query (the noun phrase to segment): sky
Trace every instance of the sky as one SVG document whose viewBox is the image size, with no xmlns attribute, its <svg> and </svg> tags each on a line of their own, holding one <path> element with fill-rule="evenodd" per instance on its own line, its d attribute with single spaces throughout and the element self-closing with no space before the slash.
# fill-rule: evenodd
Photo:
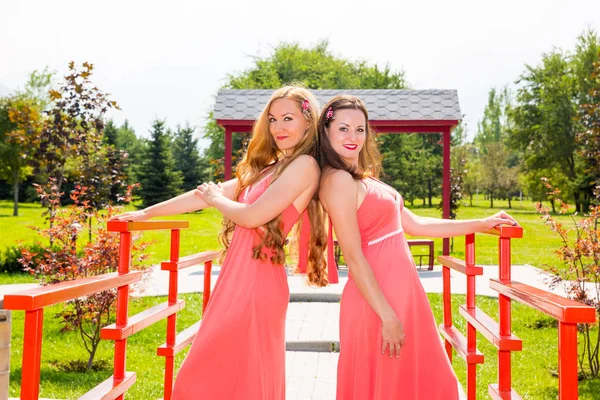
<svg viewBox="0 0 600 400">
<path fill-rule="evenodd" d="M 268 57 L 279 42 L 295 42 L 305 47 L 311 47 L 321 40 L 328 40 L 335 55 L 352 60 L 361 60 L 403 71 L 413 89 L 456 89 L 469 134 L 472 138 L 482 117 L 490 87 L 513 86 L 527 64 L 538 65 L 543 54 L 557 48 L 573 50 L 578 35 L 588 28 L 600 31 L 600 0 L 559 1 L 515 0 L 495 1 L 365 1 L 332 0 L 268 1 L 263 0 L 177 1 L 33 1 L 0 1 L 0 97 L 23 87 L 30 73 L 47 67 L 60 77 L 66 74 L 69 61 L 94 63 L 93 82 L 117 101 L 122 110 L 109 114 L 119 125 L 127 118 L 138 135 L 148 137 L 153 119 L 165 119 L 170 127 L 188 122 L 197 128 L 198 137 L 217 93 L 229 74 L 237 74 L 253 66 L 253 56 Z"/>
</svg>

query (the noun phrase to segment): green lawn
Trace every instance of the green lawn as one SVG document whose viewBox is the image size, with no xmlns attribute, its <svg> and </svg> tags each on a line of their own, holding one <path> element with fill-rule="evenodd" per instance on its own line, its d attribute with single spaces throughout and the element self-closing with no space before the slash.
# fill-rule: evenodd
<svg viewBox="0 0 600 400">
<path fill-rule="evenodd" d="M 512 359 L 513 388 L 525 399 L 543 399 L 556 398 L 558 383 L 552 372 L 557 371 L 557 330 L 550 318 L 519 304 L 513 303 L 513 327 L 515 334 L 523 340 L 523 351 L 514 353 Z M 97 358 L 110 364 L 108 368 L 97 372 L 81 373 L 62 372 L 56 367 L 57 361 L 63 363 L 70 360 L 86 359 L 86 355 L 74 332 L 60 333 L 60 324 L 52 317 L 62 307 L 58 305 L 45 310 L 40 396 L 50 398 L 76 398 L 95 386 L 112 374 L 113 342 L 102 342 Z M 164 359 L 155 355 L 157 347 L 165 341 L 166 322 L 162 321 L 131 337 L 128 341 L 127 370 L 137 372 L 137 381 L 127 395 L 129 399 L 154 399 L 162 397 Z M 13 312 L 13 333 L 11 359 L 10 396 L 19 397 L 22 352 L 23 312 Z M 478 398 L 487 399 L 487 384 L 497 383 L 497 350 L 480 336 L 478 347 L 485 355 L 485 364 L 478 367 Z M 201 297 L 198 293 L 180 296 L 186 300 L 186 308 L 178 314 L 178 331 L 192 324 L 199 318 L 201 311 Z M 580 399 L 595 399 L 600 391 L 600 379 L 579 382 Z M 165 301 L 166 297 L 148 297 L 132 300 L 130 307 L 130 315 Z M 478 306 L 491 315 L 497 317 L 497 299 L 477 297 Z M 442 302 L 440 294 L 430 294 L 429 298 L 437 321 L 442 321 Z M 455 322 L 464 333 L 464 324 L 457 311 L 458 305 L 464 303 L 464 296 L 453 296 Z M 458 357 L 454 357 L 454 365 L 460 381 L 465 386 L 465 363 Z M 184 352 L 177 356 L 177 368 L 183 360 Z M 435 371 L 431 371 L 433 383 L 435 381 Z M 202 366 L 210 369 L 210 362 Z"/>
<path fill-rule="evenodd" d="M 561 244 L 559 237 L 551 231 L 543 222 L 536 210 L 533 201 L 512 201 L 512 209 L 508 209 L 508 201 L 495 200 L 493 209 L 489 208 L 489 201 L 483 200 L 483 196 L 479 196 L 473 201 L 473 206 L 463 205 L 458 212 L 458 219 L 469 219 L 480 218 L 493 215 L 502 209 L 512 215 L 524 229 L 524 235 L 522 239 L 513 239 L 511 243 L 513 264 L 528 264 L 544 269 L 554 266 L 558 267 L 562 265 L 554 253 Z M 480 264 L 498 264 L 498 238 L 490 235 L 476 235 L 476 262 Z M 431 217 L 441 217 L 439 209 L 407 205 L 416 215 Z M 455 238 L 452 255 L 464 260 L 464 236 Z M 571 217 L 562 215 L 555 216 L 569 228 L 571 225 Z M 437 256 L 442 254 L 442 239 L 435 239 L 435 247 Z"/>
<path fill-rule="evenodd" d="M 108 364 L 108 368 L 100 371 L 80 373 L 64 372 L 56 367 L 57 361 L 61 363 L 73 360 L 87 360 L 87 354 L 75 332 L 61 333 L 59 321 L 52 316 L 62 308 L 62 304 L 45 309 L 41 378 L 41 388 L 40 397 L 67 399 L 77 398 L 112 375 L 112 364 L 114 348 L 113 342 L 103 341 L 100 346 L 96 358 Z M 166 319 L 128 338 L 127 357 L 127 371 L 134 371 L 137 375 L 137 381 L 128 393 L 127 399 L 156 399 L 163 396 L 162 392 L 164 376 L 164 358 L 156 356 L 156 349 L 165 342 Z M 24 318 L 24 312 L 13 312 L 10 388 L 10 396 L 18 397 L 20 392 Z M 178 313 L 178 331 L 182 330 L 196 322 L 201 316 L 202 298 L 199 294 L 180 295 L 186 302 L 186 307 Z M 166 297 L 146 297 L 133 300 L 130 304 L 129 314 L 133 315 L 148 308 L 166 301 Z M 178 369 L 184 357 L 185 351 L 176 357 L 176 367 Z"/>
<path fill-rule="evenodd" d="M 513 307 L 513 325 L 515 334 L 524 340 L 524 351 L 513 355 L 513 378 L 515 390 L 526 399 L 557 398 L 557 379 L 552 375 L 557 369 L 557 331 L 550 319 L 537 312 L 515 303 Z M 60 333 L 59 323 L 52 317 L 61 307 L 55 306 L 46 310 L 42 376 L 42 397 L 72 398 L 79 396 L 111 375 L 111 369 L 88 373 L 64 373 L 54 366 L 58 357 L 62 362 L 86 356 L 74 333 Z M 478 197 L 473 207 L 463 206 L 459 211 L 459 219 L 478 218 L 490 215 L 503 208 L 512 214 L 525 229 L 524 238 L 513 241 L 513 262 L 530 264 L 542 268 L 558 264 L 554 253 L 561 241 L 543 224 L 531 201 L 513 202 L 513 209 L 509 211 L 506 202 L 496 201 L 494 210 L 488 208 L 489 203 Z M 127 398 L 144 399 L 161 397 L 164 360 L 155 356 L 156 347 L 164 342 L 165 323 L 162 322 L 130 338 L 128 354 L 128 370 L 137 372 L 138 380 Z M 182 232 L 182 255 L 218 248 L 217 235 L 220 230 L 221 215 L 213 209 L 172 218 L 190 220 L 191 228 Z M 38 205 L 26 204 L 21 206 L 21 217 L 11 217 L 12 206 L 10 202 L 0 202 L 0 231 L 2 235 L 0 250 L 21 240 L 27 243 L 34 242 L 36 234 L 27 225 L 43 226 L 42 210 Z M 14 312 L 11 373 L 11 396 L 18 396 L 22 345 L 23 314 Z M 481 337 L 479 348 L 486 356 L 486 363 L 479 367 L 478 390 L 480 398 L 487 398 L 487 384 L 497 382 L 496 350 Z M 169 232 L 144 232 L 144 239 L 157 241 L 149 250 L 153 254 L 148 262 L 155 263 L 169 258 Z M 497 263 L 497 237 L 479 235 L 477 241 L 477 262 L 483 264 Z M 200 295 L 184 295 L 188 305 L 180 314 L 179 330 L 191 325 L 199 317 L 201 304 Z M 580 382 L 580 399 L 593 399 L 595 393 L 600 393 L 600 380 Z M 132 301 L 130 315 L 164 301 L 164 298 L 145 298 Z M 478 297 L 478 306 L 493 316 L 497 316 L 497 299 Z M 107 361 L 112 360 L 112 343 L 106 341 L 100 348 L 98 358 Z M 22 275 L 0 276 L 0 283 L 18 283 L 31 281 L 30 277 Z M 437 321 L 441 321 L 441 295 L 429 294 Z M 410 207 L 418 215 L 439 217 L 440 212 L 434 208 Z M 465 364 L 455 356 L 455 367 L 460 380 L 465 385 Z M 453 255 L 464 258 L 464 238 L 456 238 Z M 464 302 L 464 296 L 454 296 L 454 306 Z M 457 323 L 464 332 L 464 324 L 455 309 Z M 441 240 L 436 240 L 436 253 L 441 254 Z M 570 217 L 558 216 L 564 222 L 568 224 Z M 183 354 L 176 359 L 179 364 L 183 359 Z M 71 349 L 66 355 L 64 347 Z"/>
<path fill-rule="evenodd" d="M 20 204 L 20 217 L 12 217 L 12 203 L 5 201 L 0 201 L 0 253 L 8 246 L 13 246 L 19 243 L 32 243 L 36 240 L 40 240 L 39 235 L 28 227 L 33 225 L 39 227 L 48 226 L 42 214 L 44 210 L 38 204 Z M 186 220 L 190 222 L 190 228 L 182 231 L 181 238 L 181 255 L 191 254 L 207 250 L 219 249 L 218 234 L 221 229 L 221 214 L 215 209 L 208 209 L 199 212 L 158 219 Z M 154 264 L 168 259 L 170 250 L 170 232 L 166 231 L 142 232 L 142 240 L 155 242 L 146 249 L 151 255 L 145 263 Z M 33 278 L 28 275 L 0 274 L 0 284 L 35 282 Z M 80 235 L 79 244 L 82 245 L 87 238 L 87 233 Z M 133 210 L 134 206 L 128 206 L 125 210 Z"/>
<path fill-rule="evenodd" d="M 529 264 L 546 270 L 549 266 L 559 266 L 560 264 L 554 252 L 560 244 L 559 238 L 544 225 L 531 201 L 513 201 L 513 208 L 509 210 L 507 201 L 496 200 L 494 209 L 489 209 L 489 203 L 480 196 L 475 199 L 473 207 L 463 204 L 458 213 L 459 219 L 479 218 L 491 215 L 503 209 L 512 214 L 524 228 L 524 239 L 513 239 L 513 264 Z M 27 227 L 31 225 L 43 226 L 45 222 L 41 214 L 43 210 L 37 204 L 21 204 L 21 217 L 12 217 L 12 204 L 8 201 L 0 201 L 0 230 L 2 237 L 0 241 L 0 251 L 18 242 L 31 243 L 36 239 L 36 233 Z M 190 220 L 190 229 L 183 231 L 181 239 L 182 255 L 195 253 L 200 251 L 219 248 L 217 236 L 221 228 L 221 217 L 217 210 L 209 209 L 201 212 L 169 217 L 168 219 Z M 477 235 L 476 261 L 481 264 L 497 264 L 497 237 L 485 235 Z M 158 241 L 148 249 L 152 254 L 148 262 L 155 263 L 168 259 L 169 251 L 169 232 L 145 232 L 143 238 Z M 435 208 L 422 207 L 419 200 L 414 207 L 408 206 L 416 214 L 424 216 L 439 217 L 441 212 Z M 454 255 L 459 258 L 464 258 L 464 237 L 454 238 Z M 442 251 L 442 239 L 435 239 L 436 254 L 440 255 Z M 568 225 L 570 224 L 570 216 L 557 216 L 561 221 Z M 87 235 L 81 235 L 83 241 Z M 435 199 L 434 205 L 440 201 Z M 0 283 L 4 282 L 0 275 Z"/>
<path fill-rule="evenodd" d="M 558 370 L 558 333 L 556 320 L 516 302 L 512 302 L 512 327 L 514 334 L 523 341 L 523 350 L 512 354 L 512 388 L 525 399 L 558 399 L 558 380 L 555 374 Z M 485 363 L 477 367 L 477 399 L 488 399 L 488 384 L 498 384 L 497 350 L 482 335 L 477 334 L 478 348 L 485 356 Z M 600 391 L 600 379 L 581 381 L 579 385 L 579 399 L 598 399 Z M 476 305 L 498 321 L 498 302 L 497 298 L 477 296 Z M 465 303 L 465 296 L 461 295 L 452 295 L 454 324 L 465 334 L 467 324 L 458 312 L 458 306 Z M 443 320 L 442 294 L 427 294 L 438 324 Z M 466 389 L 466 363 L 455 353 L 453 360 L 453 364 L 460 382 Z M 432 382 L 436 378 L 432 374 Z"/>
</svg>

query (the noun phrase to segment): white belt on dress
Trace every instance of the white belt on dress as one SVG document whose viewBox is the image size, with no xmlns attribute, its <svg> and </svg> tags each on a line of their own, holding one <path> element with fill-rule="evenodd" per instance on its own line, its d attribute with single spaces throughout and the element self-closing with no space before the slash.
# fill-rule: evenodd
<svg viewBox="0 0 600 400">
<path fill-rule="evenodd" d="M 403 229 L 401 228 L 397 230 L 396 230 L 378 238 L 370 241 L 366 244 L 369 246 L 379 243 L 391 237 L 401 233 L 403 232 Z"/>
</svg>

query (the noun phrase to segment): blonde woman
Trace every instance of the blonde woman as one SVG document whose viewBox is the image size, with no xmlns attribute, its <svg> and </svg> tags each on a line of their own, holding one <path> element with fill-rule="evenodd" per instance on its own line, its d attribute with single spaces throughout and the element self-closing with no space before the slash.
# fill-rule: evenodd
<svg viewBox="0 0 600 400">
<path fill-rule="evenodd" d="M 224 215 L 224 228 L 220 237 L 226 251 L 217 283 L 195 340 L 177 376 L 172 399 L 181 399 L 285 399 L 285 321 L 289 298 L 289 291 L 284 263 L 284 246 L 288 233 L 306 209 L 312 227 L 308 247 L 307 273 L 310 283 L 322 287 L 329 282 L 323 253 L 326 241 L 321 208 L 314 196 L 319 184 L 320 169 L 315 159 L 318 112 L 316 99 L 310 91 L 300 87 L 290 86 L 276 90 L 255 123 L 246 155 L 237 167 L 236 178 L 222 184 L 204 183 L 196 190 L 138 212 L 128 213 L 117 217 L 122 220 L 141 220 L 160 215 L 171 215 L 214 206 Z"/>
</svg>

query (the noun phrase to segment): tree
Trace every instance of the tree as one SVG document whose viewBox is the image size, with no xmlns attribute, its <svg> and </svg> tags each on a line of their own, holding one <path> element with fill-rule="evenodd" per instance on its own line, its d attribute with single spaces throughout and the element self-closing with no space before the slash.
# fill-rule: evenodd
<svg viewBox="0 0 600 400">
<path fill-rule="evenodd" d="M 34 70 L 30 75 L 24 89 L 20 94 L 29 99 L 34 100 L 39 107 L 41 111 L 45 111 L 50 103 L 49 88 L 51 87 L 55 72 L 51 71 L 50 72 L 47 67 L 42 71 Z"/>
<path fill-rule="evenodd" d="M 478 130 L 475 141 L 479 148 L 481 167 L 481 188 L 487 191 L 490 201 L 490 207 L 493 207 L 493 198 L 508 198 L 509 208 L 512 206 L 511 199 L 518 187 L 519 153 L 511 153 L 507 147 L 508 133 L 510 129 L 510 103 L 511 94 L 506 87 L 499 92 L 493 88 L 489 91 L 488 102 L 484 110 L 484 115 L 478 126 Z M 469 185 L 473 182 L 468 180 Z"/>
<path fill-rule="evenodd" d="M 423 199 L 423 205 L 432 206 L 433 196 L 439 194 L 442 173 L 441 166 L 441 150 L 439 144 L 439 135 L 433 134 L 429 135 L 419 134 L 393 134 L 391 135 L 381 135 L 380 140 L 380 147 L 383 159 L 384 180 L 400 191 L 406 200 L 414 204 L 415 199 Z"/>
<path fill-rule="evenodd" d="M 67 177 L 67 173 L 70 168 L 76 173 L 81 166 L 76 164 L 76 159 L 80 157 L 87 158 L 89 151 L 96 151 L 86 143 L 99 141 L 104 127 L 104 114 L 111 108 L 119 109 L 115 101 L 109 100 L 108 95 L 93 85 L 90 79 L 93 73 L 93 65 L 84 61 L 81 67 L 76 67 L 73 61 L 69 63 L 69 74 L 65 76 L 65 81 L 58 90 L 50 90 L 49 94 L 52 103 L 47 113 L 48 117 L 45 121 L 39 147 L 35 161 L 36 171 L 43 184 L 48 185 L 52 181 L 56 183 L 59 193 Z M 55 205 L 47 204 L 51 214 L 55 212 Z"/>
<path fill-rule="evenodd" d="M 348 60 L 334 56 L 330 50 L 328 40 L 318 42 L 313 48 L 302 48 L 296 43 L 281 43 L 275 47 L 272 55 L 266 58 L 254 57 L 254 66 L 237 76 L 229 75 L 227 87 L 234 89 L 274 89 L 293 82 L 300 82 L 312 89 L 372 89 L 376 88 L 385 89 L 393 89 L 406 87 L 404 73 L 392 71 L 389 64 L 382 68 L 371 65 L 363 60 L 352 62 Z"/>
<path fill-rule="evenodd" d="M 239 89 L 274 89 L 293 82 L 301 83 L 311 89 L 402 89 L 408 86 L 402 71 L 394 71 L 387 65 L 381 68 L 376 65 L 372 65 L 363 60 L 353 62 L 333 55 L 327 41 L 321 41 L 311 48 L 303 48 L 295 43 L 282 43 L 276 46 L 269 57 L 254 57 L 254 66 L 236 76 L 230 74 L 224 88 Z M 218 126 L 211 112 L 204 128 L 205 136 L 211 143 L 205 154 L 211 162 L 215 178 L 219 180 L 223 179 L 223 169 L 218 167 L 223 165 L 224 149 L 224 130 Z M 233 165 L 241 157 L 245 148 L 243 142 L 248 139 L 248 135 L 233 135 Z"/>
<path fill-rule="evenodd" d="M 103 143 L 118 148 L 118 129 L 112 120 L 108 120 L 105 125 L 103 132 Z"/>
<path fill-rule="evenodd" d="M 568 297 L 574 300 L 595 308 L 597 318 L 600 318 L 600 244 L 598 226 L 600 219 L 600 206 L 591 206 L 589 214 L 577 219 L 571 214 L 572 228 L 565 227 L 561 221 L 550 215 L 547 209 L 538 204 L 537 209 L 545 223 L 561 239 L 561 245 L 555 252 L 560 260 L 565 264 L 566 268 L 552 268 L 551 272 L 555 274 L 551 283 L 551 288 L 563 283 Z M 579 354 L 579 368 L 583 376 L 596 378 L 600 376 L 600 331 L 591 328 L 596 324 L 582 324 L 577 328 L 583 337 L 582 350 Z M 568 205 L 559 198 L 560 192 L 545 181 L 548 192 L 557 197 L 556 201 L 560 206 L 560 214 L 568 214 Z M 596 198 L 596 204 L 600 203 L 600 198 Z M 600 197 L 600 190 L 595 194 Z"/>
<path fill-rule="evenodd" d="M 580 106 L 579 112 L 577 120 L 581 129 L 577 136 L 577 140 L 581 147 L 580 153 L 584 161 L 586 174 L 590 175 L 593 182 L 593 186 L 596 191 L 600 186 L 600 52 L 598 52 L 598 60 L 593 64 L 594 68 L 590 74 L 588 81 L 589 89 L 588 97 L 585 99 L 585 103 Z"/>
<path fill-rule="evenodd" d="M 22 96 L 16 96 L 11 98 L 0 99 L 0 177 L 12 184 L 13 200 L 13 216 L 18 216 L 19 190 L 19 184 L 33 172 L 31 165 L 37 146 L 39 145 L 42 119 L 39 107 L 35 102 Z"/>
<path fill-rule="evenodd" d="M 469 205 L 473 207 L 473 196 L 479 193 L 480 188 L 483 188 L 481 166 L 481 162 L 478 158 L 476 147 L 471 146 L 469 149 L 470 156 L 467 156 L 467 161 L 465 165 L 465 176 L 463 182 L 463 193 L 469 196 Z"/>
<path fill-rule="evenodd" d="M 181 193 L 181 188 L 183 181 L 181 173 L 175 169 L 175 162 L 172 156 L 170 138 L 165 129 L 165 121 L 155 120 L 152 126 L 151 136 L 141 169 L 141 188 L 139 192 L 142 198 L 144 207 L 156 204 L 176 196 Z"/>
<path fill-rule="evenodd" d="M 490 201 L 490 207 L 493 208 L 493 200 L 499 196 L 502 189 L 502 182 L 503 177 L 507 172 L 506 161 L 507 157 L 504 146 L 499 142 L 493 142 L 486 145 L 484 149 L 485 155 L 481 157 L 482 169 L 482 187 L 488 192 Z"/>
<path fill-rule="evenodd" d="M 119 148 L 119 131 L 112 120 L 108 120 L 104 129 L 102 142 L 95 142 L 97 150 L 92 158 L 95 158 L 97 167 L 87 169 L 92 172 L 90 185 L 93 185 L 101 182 L 106 189 L 104 189 L 105 193 L 98 203 L 102 209 L 110 200 L 114 203 L 123 199 L 127 182 L 132 183 L 127 173 L 128 169 L 128 153 Z M 88 185 L 88 183 L 83 181 L 79 183 L 83 185 Z M 99 171 L 105 172 L 98 175 Z"/>
<path fill-rule="evenodd" d="M 463 146 L 458 146 L 452 154 L 450 174 L 451 181 L 450 184 L 450 219 L 456 219 L 463 197 L 464 185 L 464 179 L 467 172 L 466 167 L 468 150 Z M 453 253 L 454 237 L 451 237 L 450 251 Z M 438 210 L 443 210 L 443 200 L 438 205 Z"/>
<path fill-rule="evenodd" d="M 580 144 L 575 139 L 581 129 L 576 118 L 581 105 L 588 102 L 589 91 L 593 82 L 589 80 L 594 61 L 598 60 L 598 52 L 600 40 L 594 31 L 588 30 L 579 36 L 574 53 L 555 50 L 543 56 L 541 64 L 535 67 L 529 66 L 518 82 L 523 86 L 517 91 L 517 103 L 510 115 L 515 123 L 510 136 L 511 146 L 523 152 L 527 174 L 548 169 L 549 165 L 556 166 L 558 171 L 569 184 L 564 193 L 566 199 L 572 199 L 578 211 L 584 211 L 593 197 L 592 186 L 593 179 L 585 176 L 585 170 L 580 154 Z"/>
<path fill-rule="evenodd" d="M 13 208 L 13 216 L 18 216 L 19 188 L 20 183 L 33 173 L 32 161 L 41 139 L 41 128 L 43 120 L 43 112 L 48 103 L 47 91 L 53 75 L 45 69 L 41 72 L 33 71 L 30 75 L 24 90 L 19 92 L 13 96 L 0 100 L 0 176 L 12 185 L 14 207 Z"/>
<path fill-rule="evenodd" d="M 123 124 L 117 129 L 116 147 L 127 155 L 127 161 L 126 174 L 129 184 L 139 182 L 141 178 L 140 171 L 146 149 L 146 143 L 144 139 L 138 138 L 127 120 L 125 120 Z"/>
<path fill-rule="evenodd" d="M 407 135 L 401 135 L 390 134 L 379 136 L 380 148 L 382 149 L 383 179 L 398 190 L 403 196 L 404 200 L 414 205 L 414 201 L 425 196 L 424 186 L 422 185 L 421 170 L 415 166 L 408 167 L 414 159 L 414 155 L 411 156 L 409 149 L 411 137 Z"/>
<path fill-rule="evenodd" d="M 183 178 L 183 182 L 182 187 L 184 191 L 194 190 L 202 182 L 210 180 L 203 172 L 202 167 L 203 167 L 198 149 L 198 139 L 194 138 L 195 129 L 191 127 L 188 122 L 185 127 L 178 126 L 175 133 L 173 152 L 176 168 L 181 174 Z"/>
<path fill-rule="evenodd" d="M 451 133 L 451 146 L 454 148 L 461 146 L 464 146 L 467 142 L 467 124 L 464 120 L 465 115 L 463 114 L 462 119 L 454 129 Z"/>
<path fill-rule="evenodd" d="M 49 186 L 36 185 L 39 195 L 54 205 L 55 213 L 51 215 L 52 220 L 49 228 L 32 228 L 44 238 L 50 240 L 51 246 L 21 247 L 22 258 L 19 260 L 25 270 L 33 274 L 42 285 L 46 285 L 113 272 L 117 270 L 119 255 L 119 236 L 106 230 L 106 221 L 121 210 L 111 206 L 101 215 L 96 209 L 92 214 L 99 222 L 99 228 L 95 230 L 94 240 L 85 244 L 82 254 L 77 251 L 78 236 L 90 214 L 89 207 L 81 199 L 87 189 L 79 186 L 69 195 L 74 203 L 67 207 L 59 207 L 61 194 L 52 178 L 49 192 L 44 188 Z M 66 307 L 57 313 L 56 317 L 62 319 L 63 331 L 77 331 L 88 354 L 88 359 L 85 365 L 88 371 L 92 366 L 98 346 L 101 342 L 100 329 L 113 321 L 115 301 L 117 296 L 116 290 L 108 290 L 69 301 Z M 142 252 L 150 243 L 136 241 L 139 236 L 135 236 L 132 248 L 132 257 L 135 261 L 134 268 L 143 269 L 142 262 L 148 256 Z M 126 191 L 126 198 L 130 197 L 132 186 Z"/>
<path fill-rule="evenodd" d="M 490 89 L 488 96 L 488 102 L 484 110 L 484 115 L 478 126 L 478 131 L 474 141 L 482 148 L 489 143 L 505 141 L 507 136 L 508 117 L 507 112 L 510 101 L 510 93 L 506 87 L 499 92 L 494 88 Z"/>
</svg>

